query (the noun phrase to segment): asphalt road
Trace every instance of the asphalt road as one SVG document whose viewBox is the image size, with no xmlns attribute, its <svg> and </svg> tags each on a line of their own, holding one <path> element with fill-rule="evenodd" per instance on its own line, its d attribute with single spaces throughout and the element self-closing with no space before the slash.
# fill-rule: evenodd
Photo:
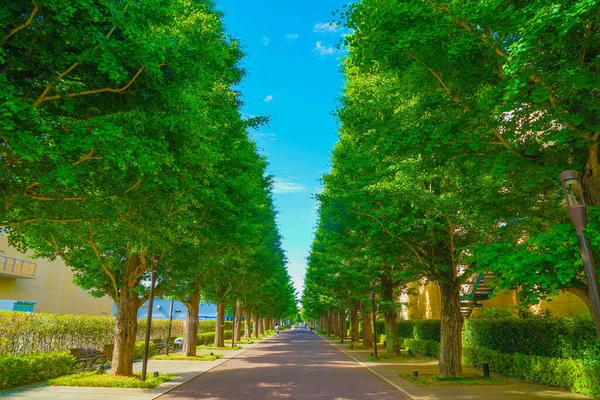
<svg viewBox="0 0 600 400">
<path fill-rule="evenodd" d="M 312 332 L 305 330 L 286 330 L 278 337 L 268 339 L 231 360 L 161 396 L 159 400 L 196 399 L 226 400 L 303 399 L 352 400 L 403 400 L 408 398 L 402 393 L 358 364 Z"/>
</svg>

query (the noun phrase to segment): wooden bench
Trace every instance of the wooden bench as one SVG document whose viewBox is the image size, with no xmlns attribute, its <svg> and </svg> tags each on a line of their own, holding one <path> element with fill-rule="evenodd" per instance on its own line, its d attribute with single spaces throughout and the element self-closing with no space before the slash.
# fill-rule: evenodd
<svg viewBox="0 0 600 400">
<path fill-rule="evenodd" d="M 73 365 L 73 369 L 78 370 L 84 371 L 87 369 L 98 369 L 103 368 L 107 362 L 108 358 L 106 354 L 99 350 L 95 348 L 71 348 L 69 350 L 76 359 Z"/>
<path fill-rule="evenodd" d="M 175 350 L 175 347 L 173 342 L 175 338 L 170 338 L 166 341 L 162 339 L 155 339 L 151 340 L 154 342 L 156 351 L 160 356 L 161 352 L 166 352 L 167 347 L 170 350 Z"/>
</svg>

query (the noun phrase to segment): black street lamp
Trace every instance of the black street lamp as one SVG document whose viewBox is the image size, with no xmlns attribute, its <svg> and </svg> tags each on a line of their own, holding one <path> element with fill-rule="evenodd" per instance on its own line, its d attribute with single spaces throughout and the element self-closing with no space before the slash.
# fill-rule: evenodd
<svg viewBox="0 0 600 400">
<path fill-rule="evenodd" d="M 141 380 L 144 381 L 146 380 L 147 367 L 149 351 L 149 346 L 151 326 L 153 306 L 154 296 L 154 288 L 156 280 L 156 269 L 159 263 L 160 257 L 156 256 L 152 258 L 151 275 L 151 280 L 150 295 L 148 307 L 148 312 L 145 339 L 144 354 L 142 368 L 142 373 Z"/>
<path fill-rule="evenodd" d="M 587 211 L 579 176 L 577 171 L 570 170 L 565 171 L 560 174 L 566 202 L 572 222 L 575 227 L 579 242 L 581 255 L 588 284 L 588 294 L 590 301 L 590 308 L 595 324 L 598 336 L 600 337 L 600 292 L 598 286 L 598 280 L 592 254 L 590 249 L 588 240 L 584 237 L 584 230 L 586 226 L 587 218 Z"/>
</svg>

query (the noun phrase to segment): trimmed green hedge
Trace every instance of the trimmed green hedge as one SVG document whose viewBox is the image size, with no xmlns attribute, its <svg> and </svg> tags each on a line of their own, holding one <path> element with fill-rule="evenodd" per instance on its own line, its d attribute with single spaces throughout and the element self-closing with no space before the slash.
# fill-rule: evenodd
<svg viewBox="0 0 600 400">
<path fill-rule="evenodd" d="M 113 343 L 114 328 L 114 319 L 110 317 L 83 315 L 72 315 L 0 311 L 0 354 L 22 355 L 40 352 L 49 352 L 62 351 L 69 348 L 94 347 L 101 349 L 106 345 Z M 168 335 L 168 320 L 152 320 L 151 338 L 166 340 Z M 214 332 L 216 321 L 198 321 L 198 333 Z M 183 336 L 183 320 L 173 320 L 172 325 L 172 331 L 171 336 Z M 136 340 L 141 341 L 145 340 L 145 333 L 146 319 L 138 319 L 138 330 Z M 225 321 L 225 331 L 232 331 L 232 321 Z"/>
<path fill-rule="evenodd" d="M 145 341 L 136 341 L 134 351 L 134 360 L 141 359 L 143 358 L 144 352 L 144 347 Z M 156 354 L 155 343 L 151 341 L 149 343 L 149 357 L 151 357 Z"/>
<path fill-rule="evenodd" d="M 206 333 L 201 333 L 197 335 L 197 344 L 199 345 L 203 345 L 205 344 L 210 345 L 214 344 L 215 336 L 215 332 L 208 332 Z M 227 331 L 224 331 L 224 339 L 226 340 L 230 340 L 232 339 L 233 331 L 229 330 L 225 330 Z"/>
<path fill-rule="evenodd" d="M 75 359 L 67 352 L 52 352 L 50 353 L 35 353 L 27 355 L 16 356 L 12 355 L 0 355 L 0 389 L 4 389 L 12 387 L 19 386 L 47 379 L 55 378 L 70 373 Z"/>
<path fill-rule="evenodd" d="M 427 356 L 439 358 L 440 354 L 440 343 L 436 341 L 429 340 L 409 339 L 404 339 L 404 348 Z"/>
<path fill-rule="evenodd" d="M 515 353 L 560 358 L 573 358 L 600 362 L 600 342 L 597 337 L 594 324 L 590 315 L 584 315 L 571 318 L 539 317 L 519 318 L 510 317 L 494 318 L 472 318 L 466 321 L 463 331 L 463 342 L 466 347 L 481 347 L 504 353 Z"/>
<path fill-rule="evenodd" d="M 412 339 L 436 341 L 439 342 L 441 331 L 440 320 L 397 320 L 397 329 L 399 337 L 405 339 Z M 377 330 L 379 334 L 385 332 L 385 321 L 381 320 L 377 320 Z"/>
<path fill-rule="evenodd" d="M 482 363 L 488 363 L 491 371 L 497 372 L 505 375 L 547 385 L 556 386 L 586 395 L 600 398 L 600 363 L 573 359 L 562 359 L 520 354 L 505 354 L 500 352 L 479 347 L 463 347 L 463 364 L 481 368 Z"/>
<path fill-rule="evenodd" d="M 0 311 L 0 353 L 5 354 L 20 355 L 41 352 L 53 352 L 78 347 L 94 347 L 102 349 L 104 345 L 113 343 L 114 327 L 114 319 L 110 317 L 83 315 L 70 315 Z M 168 320 L 152 320 L 151 339 L 166 339 L 168 331 Z M 183 335 L 183 320 L 173 321 L 172 330 L 172 336 L 178 336 Z M 146 319 L 138 319 L 138 325 L 137 340 L 144 340 Z M 214 321 L 200 321 L 199 325 L 210 322 L 214 328 Z"/>
</svg>

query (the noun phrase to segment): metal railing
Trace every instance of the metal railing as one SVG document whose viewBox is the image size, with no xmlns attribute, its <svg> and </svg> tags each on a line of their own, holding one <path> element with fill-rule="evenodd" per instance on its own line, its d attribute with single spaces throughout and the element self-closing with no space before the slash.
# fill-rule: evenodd
<svg viewBox="0 0 600 400">
<path fill-rule="evenodd" d="M 26 261 L 4 256 L 0 256 L 0 272 L 29 277 L 35 277 L 37 264 L 32 262 Z"/>
</svg>

